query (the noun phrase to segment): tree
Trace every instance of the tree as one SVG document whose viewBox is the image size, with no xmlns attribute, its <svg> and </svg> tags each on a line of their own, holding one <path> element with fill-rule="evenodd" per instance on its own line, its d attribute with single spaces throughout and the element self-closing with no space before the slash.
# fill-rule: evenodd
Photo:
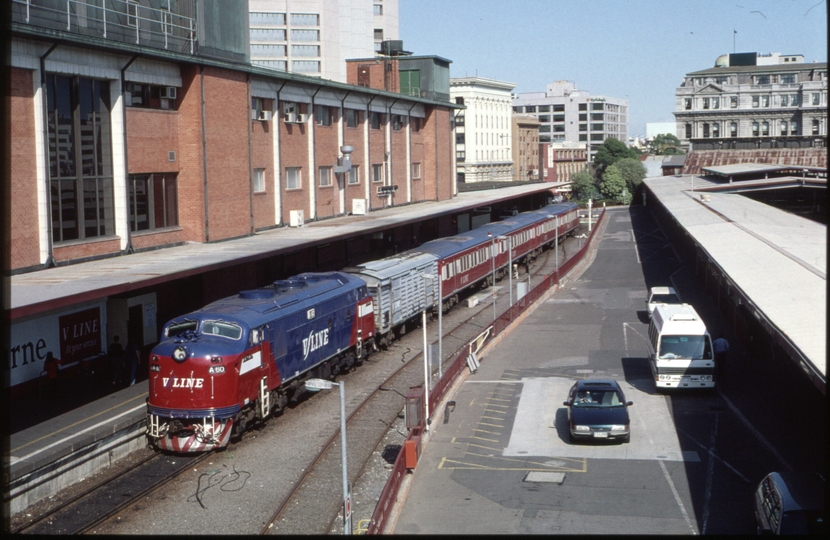
<svg viewBox="0 0 830 540">
<path fill-rule="evenodd" d="M 602 182 L 600 185 L 600 191 L 606 198 L 618 201 L 624 201 L 624 192 L 627 191 L 626 184 L 618 168 L 614 165 L 609 165 L 602 177 Z"/>
<path fill-rule="evenodd" d="M 639 159 L 626 158 L 617 161 L 614 165 L 619 171 L 625 183 L 629 193 L 633 194 L 647 174 L 645 167 Z"/>
<path fill-rule="evenodd" d="M 594 197 L 596 193 L 595 181 L 591 174 L 585 169 L 574 174 L 571 179 L 573 183 L 572 188 L 573 192 L 578 200 L 585 200 Z"/>
<path fill-rule="evenodd" d="M 597 168 L 597 174 L 601 177 L 607 167 L 624 158 L 637 158 L 637 152 L 633 149 L 628 147 L 622 142 L 613 138 L 607 138 L 598 149 L 594 159 L 594 163 Z"/>
<path fill-rule="evenodd" d="M 680 141 L 674 134 L 657 134 L 649 144 L 650 152 L 655 155 L 668 155 L 683 154 Z"/>
</svg>

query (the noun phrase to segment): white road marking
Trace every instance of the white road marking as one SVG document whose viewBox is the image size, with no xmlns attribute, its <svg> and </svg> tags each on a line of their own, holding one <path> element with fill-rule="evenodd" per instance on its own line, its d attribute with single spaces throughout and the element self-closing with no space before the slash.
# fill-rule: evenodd
<svg viewBox="0 0 830 540">
<path fill-rule="evenodd" d="M 693 535 L 697 533 L 692 525 L 687 512 L 679 495 L 664 464 L 663 460 L 657 460 L 669 485 L 675 499 L 686 522 L 690 529 Z"/>
</svg>

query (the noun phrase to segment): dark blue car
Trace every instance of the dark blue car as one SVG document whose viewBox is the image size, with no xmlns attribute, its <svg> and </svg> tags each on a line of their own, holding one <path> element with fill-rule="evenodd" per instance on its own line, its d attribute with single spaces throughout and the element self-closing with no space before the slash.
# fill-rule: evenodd
<svg viewBox="0 0 830 540">
<path fill-rule="evenodd" d="M 630 421 L 627 407 L 633 405 L 633 401 L 626 401 L 622 389 L 615 380 L 606 380 L 594 379 L 577 381 L 569 391 L 568 400 L 563 403 L 568 409 L 569 432 L 571 441 L 592 439 L 605 440 L 612 439 L 628 443 L 630 439 Z"/>
</svg>

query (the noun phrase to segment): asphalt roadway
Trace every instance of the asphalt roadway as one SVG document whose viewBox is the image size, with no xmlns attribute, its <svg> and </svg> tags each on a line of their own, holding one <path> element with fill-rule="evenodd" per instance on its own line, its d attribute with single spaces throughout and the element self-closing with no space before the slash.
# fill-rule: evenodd
<svg viewBox="0 0 830 540">
<path fill-rule="evenodd" d="M 395 534 L 750 534 L 755 532 L 752 498 L 755 487 L 766 472 L 799 468 L 815 470 L 823 467 L 825 421 L 822 397 L 799 391 L 813 385 L 796 380 L 797 374 L 754 370 L 694 274 L 694 257 L 673 251 L 646 208 L 611 209 L 592 264 L 542 304 L 486 354 L 477 373 L 468 375 L 449 398 L 455 407 L 444 404 L 435 412 L 429 440 L 415 469 L 405 484 L 405 500 L 394 519 Z M 648 286 L 674 284 L 685 300 L 696 306 L 713 335 L 723 331 L 733 344 L 725 380 L 717 390 L 698 390 L 660 394 L 655 389 L 646 360 L 647 316 L 644 303 Z M 580 378 L 614 378 L 621 383 L 631 407 L 631 442 L 569 443 L 564 402 L 569 386 Z M 821 407 L 814 418 L 792 420 L 787 403 L 795 407 Z M 783 374 L 792 379 L 789 384 L 776 384 Z M 791 394 L 802 394 L 795 404 Z"/>
</svg>

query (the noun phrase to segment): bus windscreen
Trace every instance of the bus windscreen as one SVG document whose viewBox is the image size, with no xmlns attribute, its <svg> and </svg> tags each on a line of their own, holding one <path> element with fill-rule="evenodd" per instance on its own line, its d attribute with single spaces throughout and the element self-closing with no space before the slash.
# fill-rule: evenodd
<svg viewBox="0 0 830 540">
<path fill-rule="evenodd" d="M 703 335 L 665 335 L 661 337 L 658 358 L 667 360 L 676 359 L 707 360 L 712 360 L 712 354 L 710 342 L 707 336 Z"/>
</svg>

